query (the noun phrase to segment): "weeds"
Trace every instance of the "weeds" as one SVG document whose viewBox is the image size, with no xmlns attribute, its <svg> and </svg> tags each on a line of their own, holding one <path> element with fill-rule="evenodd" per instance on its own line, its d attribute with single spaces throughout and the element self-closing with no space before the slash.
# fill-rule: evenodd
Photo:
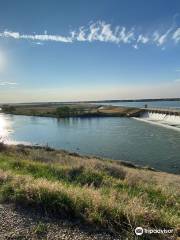
<svg viewBox="0 0 180 240">
<path fill-rule="evenodd" d="M 179 177 L 171 174 L 152 172 L 148 170 L 143 170 L 124 167 L 112 161 L 106 161 L 98 159 L 69 154 L 62 151 L 49 151 L 45 149 L 24 148 L 24 150 L 18 151 L 18 147 L 8 147 L 8 150 L 0 152 L 0 197 L 1 201 L 8 201 L 28 206 L 32 206 L 60 217 L 77 218 L 87 223 L 104 228 L 114 232 L 121 232 L 128 236 L 132 236 L 132 231 L 136 226 L 140 226 L 148 228 L 171 228 L 178 229 L 179 221 L 178 208 L 179 210 Z M 47 230 L 40 222 L 35 232 L 40 234 Z"/>
<path fill-rule="evenodd" d="M 42 235 L 46 233 L 47 232 L 47 228 L 46 224 L 45 224 L 41 222 L 39 222 L 34 228 L 34 233 L 38 235 Z"/>
</svg>

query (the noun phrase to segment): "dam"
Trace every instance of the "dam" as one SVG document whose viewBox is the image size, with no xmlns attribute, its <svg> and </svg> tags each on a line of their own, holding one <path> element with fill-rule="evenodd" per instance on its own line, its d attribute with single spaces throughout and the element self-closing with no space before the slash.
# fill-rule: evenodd
<svg viewBox="0 0 180 240">
<path fill-rule="evenodd" d="M 180 131 L 180 109 L 176 109 L 160 108 L 141 108 L 141 110 L 138 117 L 135 117 L 135 119 L 148 122 L 154 124 L 160 125 L 162 126 L 171 128 Z"/>
</svg>

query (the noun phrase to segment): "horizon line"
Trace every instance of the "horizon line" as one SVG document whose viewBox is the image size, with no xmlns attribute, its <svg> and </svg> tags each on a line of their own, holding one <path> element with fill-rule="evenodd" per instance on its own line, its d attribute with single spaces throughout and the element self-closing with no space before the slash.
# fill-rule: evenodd
<svg viewBox="0 0 180 240">
<path fill-rule="evenodd" d="M 126 99 L 114 99 L 96 100 L 84 100 L 66 101 L 42 101 L 38 102 L 34 101 L 30 102 L 18 102 L 16 103 L 12 102 L 0 103 L 0 105 L 11 104 L 44 104 L 42 103 L 46 104 L 61 103 L 93 103 L 110 102 L 135 102 L 152 101 L 180 101 L 180 97 L 171 97 L 169 98 L 144 98 Z"/>
</svg>

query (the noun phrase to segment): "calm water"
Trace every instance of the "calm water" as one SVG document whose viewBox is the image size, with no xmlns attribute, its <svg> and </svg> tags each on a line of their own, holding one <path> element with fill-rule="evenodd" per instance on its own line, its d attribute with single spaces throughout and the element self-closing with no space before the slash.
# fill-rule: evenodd
<svg viewBox="0 0 180 240">
<path fill-rule="evenodd" d="M 77 152 L 85 154 L 90 154 L 104 157 L 129 161 L 141 165 L 148 165 L 155 168 L 171 172 L 180 173 L 180 132 L 172 130 L 127 118 L 86 118 L 82 119 L 78 118 L 62 119 L 34 117 L 5 115 L 1 113 L 0 116 L 0 135 L 5 139 L 12 141 L 29 142 L 35 144 L 48 144 L 53 147 Z"/>
<path fill-rule="evenodd" d="M 141 102 L 106 102 L 108 103 L 104 102 L 103 102 L 99 104 L 106 105 L 123 106 L 132 107 L 140 107 L 140 108 L 145 106 L 146 103 L 149 106 L 147 107 L 160 108 L 165 108 L 180 109 L 180 101 L 155 101 L 149 102 L 143 101 Z"/>
</svg>

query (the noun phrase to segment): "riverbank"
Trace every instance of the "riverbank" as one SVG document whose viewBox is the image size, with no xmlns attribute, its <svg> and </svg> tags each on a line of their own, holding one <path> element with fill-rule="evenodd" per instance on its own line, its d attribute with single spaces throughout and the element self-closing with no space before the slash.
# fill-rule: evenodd
<svg viewBox="0 0 180 240">
<path fill-rule="evenodd" d="M 130 239 L 134 239 L 134 228 L 140 226 L 146 228 L 167 229 L 174 228 L 174 240 L 177 235 L 179 223 L 178 208 L 179 210 L 179 192 L 180 176 L 166 173 L 137 168 L 132 165 L 126 165 L 122 162 L 111 160 L 105 160 L 94 157 L 81 156 L 75 153 L 71 153 L 64 151 L 47 148 L 20 146 L 8 146 L 1 143 L 0 150 L 0 195 L 1 203 L 12 203 L 17 206 L 20 205 L 28 209 L 32 208 L 48 216 L 48 219 L 64 219 L 72 221 L 79 221 L 79 225 L 88 226 L 90 232 L 94 229 L 108 232 L 115 237 L 120 236 L 127 237 Z M 163 235 L 156 234 L 156 239 L 168 239 L 168 236 L 173 239 L 172 235 L 167 234 Z M 152 236 L 147 235 L 145 239 L 152 239 Z"/>
<path fill-rule="evenodd" d="M 121 117 L 138 116 L 141 111 L 141 110 L 137 108 L 127 107 L 105 106 L 90 104 L 84 104 L 80 103 L 74 104 L 49 104 L 45 103 L 43 104 L 35 105 L 31 104 L 25 105 L 3 105 L 2 108 L 2 112 L 10 114 L 19 115 L 33 116 L 50 117 L 62 118 L 69 117 Z"/>
</svg>

